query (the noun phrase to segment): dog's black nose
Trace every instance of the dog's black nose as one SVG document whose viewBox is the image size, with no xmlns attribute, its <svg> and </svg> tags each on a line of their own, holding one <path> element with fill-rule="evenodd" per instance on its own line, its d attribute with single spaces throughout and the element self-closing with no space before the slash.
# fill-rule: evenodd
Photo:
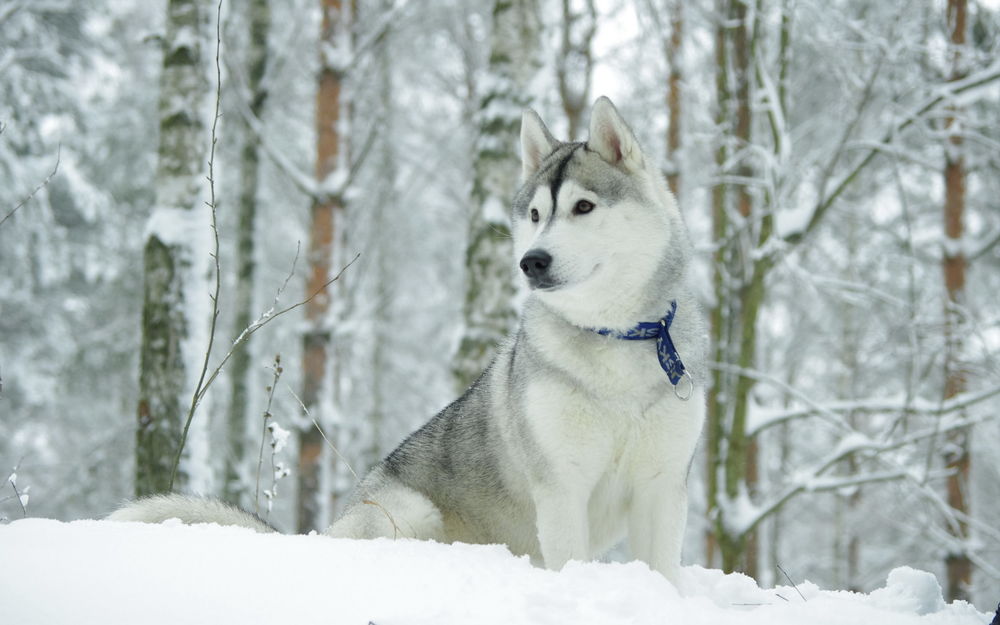
<svg viewBox="0 0 1000 625">
<path fill-rule="evenodd" d="M 525 253 L 520 262 L 520 267 L 525 274 L 532 280 L 537 280 L 544 275 L 551 263 L 552 259 L 551 255 L 540 249 L 533 249 Z"/>
</svg>

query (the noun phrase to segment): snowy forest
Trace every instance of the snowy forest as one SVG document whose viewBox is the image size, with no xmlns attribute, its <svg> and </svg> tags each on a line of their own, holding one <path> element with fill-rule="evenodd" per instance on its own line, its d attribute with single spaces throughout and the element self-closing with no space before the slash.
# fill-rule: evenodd
<svg viewBox="0 0 1000 625">
<path fill-rule="evenodd" d="M 513 326 L 523 294 L 512 261 L 507 212 L 520 176 L 519 130 L 522 110 L 533 107 L 560 139 L 584 139 L 591 102 L 609 95 L 662 169 L 696 244 L 695 284 L 711 330 L 708 418 L 690 478 L 691 506 L 683 562 L 749 574 L 764 588 L 805 578 L 826 588 L 871 591 L 901 564 L 934 572 L 947 600 L 964 599 L 991 612 L 1000 593 L 1000 49 L 1000 5 L 994 0 L 697 0 L 166 0 L 0 0 L 0 478 L 0 518 L 101 519 L 125 499 L 169 490 L 217 496 L 258 513 L 286 532 L 307 532 L 328 525 L 361 474 L 474 381 Z"/>
</svg>

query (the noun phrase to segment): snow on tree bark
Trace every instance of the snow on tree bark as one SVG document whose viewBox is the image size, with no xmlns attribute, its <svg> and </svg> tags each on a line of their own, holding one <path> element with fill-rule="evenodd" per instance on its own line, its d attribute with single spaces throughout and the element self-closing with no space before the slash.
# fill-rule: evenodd
<svg viewBox="0 0 1000 625">
<path fill-rule="evenodd" d="M 494 4 L 488 75 L 483 80 L 478 118 L 479 134 L 475 150 L 469 242 L 466 258 L 467 282 L 464 310 L 465 327 L 453 370 L 458 387 L 467 387 L 479 376 L 492 359 L 495 346 L 512 328 L 516 318 L 514 303 L 515 292 L 508 207 L 518 182 L 520 165 L 516 150 L 521 114 L 529 102 L 530 86 L 540 67 L 539 57 L 541 26 L 537 0 L 497 0 Z"/>
<path fill-rule="evenodd" d="M 204 165 L 208 145 L 206 113 L 209 109 L 208 52 L 208 27 L 213 5 L 206 0 L 170 0 L 167 9 L 167 22 L 159 104 L 160 131 L 156 180 L 156 200 L 148 228 L 144 257 L 144 285 L 140 361 L 135 493 L 138 497 L 169 490 L 173 461 L 178 448 L 190 398 L 196 382 L 195 375 L 207 317 L 201 315 L 206 288 L 198 263 L 207 257 L 207 238 L 210 226 L 204 202 Z M 187 460 L 180 465 L 174 488 L 184 488 L 192 476 Z"/>
</svg>

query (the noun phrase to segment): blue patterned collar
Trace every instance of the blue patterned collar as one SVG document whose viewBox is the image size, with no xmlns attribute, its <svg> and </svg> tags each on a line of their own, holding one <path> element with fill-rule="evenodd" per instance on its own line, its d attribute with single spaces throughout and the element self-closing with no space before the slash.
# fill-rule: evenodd
<svg viewBox="0 0 1000 625">
<path fill-rule="evenodd" d="M 672 300 L 670 309 L 661 320 L 650 322 L 641 322 L 628 330 L 621 332 L 605 328 L 592 328 L 590 329 L 602 335 L 624 340 L 657 340 L 657 354 L 660 365 L 668 377 L 673 387 L 675 395 L 680 399 L 687 400 L 692 396 L 694 384 L 693 379 L 682 362 L 670 336 L 669 331 L 677 309 L 677 302 Z M 678 390 L 678 385 L 686 375 L 689 383 L 687 393 L 683 394 Z"/>
</svg>

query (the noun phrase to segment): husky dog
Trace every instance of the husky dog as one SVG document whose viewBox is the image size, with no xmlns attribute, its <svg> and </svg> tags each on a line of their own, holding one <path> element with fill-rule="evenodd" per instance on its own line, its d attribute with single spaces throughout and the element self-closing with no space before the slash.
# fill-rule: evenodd
<svg viewBox="0 0 1000 625">
<path fill-rule="evenodd" d="M 704 418 L 704 332 L 702 315 L 687 285 L 691 248 L 679 210 L 663 179 L 609 99 L 602 97 L 593 106 L 589 140 L 579 143 L 557 142 L 534 111 L 524 112 L 521 131 L 523 185 L 514 198 L 511 217 L 516 262 L 530 289 L 517 331 L 501 346 L 493 363 L 464 394 L 409 437 L 362 480 L 342 516 L 325 532 L 335 538 L 409 537 L 447 542 L 500 543 L 553 570 L 569 561 L 596 558 L 627 535 L 632 555 L 676 582 L 687 511 L 686 478 Z M 111 515 L 113 519 L 154 521 L 174 517 L 190 522 L 212 520 L 267 530 L 266 524 L 252 516 L 207 500 L 167 496 L 138 501 Z"/>
</svg>

